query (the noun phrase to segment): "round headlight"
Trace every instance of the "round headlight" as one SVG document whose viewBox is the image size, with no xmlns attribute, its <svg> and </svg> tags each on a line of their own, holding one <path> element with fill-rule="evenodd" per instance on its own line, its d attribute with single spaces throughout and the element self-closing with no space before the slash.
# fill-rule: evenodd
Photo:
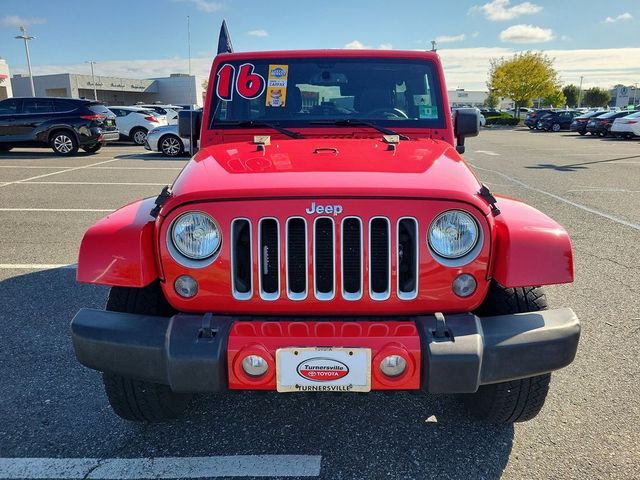
<svg viewBox="0 0 640 480">
<path fill-rule="evenodd" d="M 175 220 L 172 229 L 171 238 L 175 247 L 181 254 L 190 259 L 199 260 L 205 259 L 216 253 L 220 247 L 221 243 L 221 232 L 216 222 L 209 215 L 199 212 L 189 212 L 182 215 Z"/>
<path fill-rule="evenodd" d="M 449 210 L 437 216 L 429 227 L 428 240 L 429 245 L 436 254 L 447 259 L 454 259 L 462 257 L 470 252 L 475 246 L 478 240 L 479 234 L 479 228 L 477 223 L 471 215 L 465 212 L 458 210 Z"/>
</svg>

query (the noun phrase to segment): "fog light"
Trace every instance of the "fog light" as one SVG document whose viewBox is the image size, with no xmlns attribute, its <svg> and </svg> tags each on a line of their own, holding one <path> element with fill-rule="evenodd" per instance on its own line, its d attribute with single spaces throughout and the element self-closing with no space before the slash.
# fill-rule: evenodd
<svg viewBox="0 0 640 480">
<path fill-rule="evenodd" d="M 268 364 L 266 360 L 262 357 L 258 355 L 247 355 L 242 361 L 242 367 L 245 373 L 253 377 L 257 377 L 262 375 L 266 373 L 268 369 Z"/>
<path fill-rule="evenodd" d="M 455 294 L 461 297 L 467 297 L 471 295 L 475 292 L 477 285 L 475 278 L 471 275 L 466 273 L 458 276 L 454 281 L 452 285 L 452 288 Z"/>
<path fill-rule="evenodd" d="M 175 280 L 174 285 L 175 290 L 178 295 L 184 298 L 190 298 L 196 295 L 198 291 L 198 285 L 195 279 L 188 275 L 181 275 Z"/>
<path fill-rule="evenodd" d="M 382 360 L 380 364 L 380 369 L 386 376 L 391 377 L 396 377 L 402 374 L 405 370 L 407 366 L 407 362 L 402 356 L 398 355 L 389 355 Z"/>
</svg>

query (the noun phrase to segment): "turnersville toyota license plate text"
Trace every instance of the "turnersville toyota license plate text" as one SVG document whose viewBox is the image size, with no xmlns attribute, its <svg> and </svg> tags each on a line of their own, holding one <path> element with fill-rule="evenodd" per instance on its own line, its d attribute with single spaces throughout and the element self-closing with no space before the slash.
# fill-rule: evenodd
<svg viewBox="0 0 640 480">
<path fill-rule="evenodd" d="M 371 388 L 371 350 L 363 348 L 322 347 L 302 348 L 291 347 L 278 349 L 276 353 L 277 392 L 369 392 Z"/>
</svg>

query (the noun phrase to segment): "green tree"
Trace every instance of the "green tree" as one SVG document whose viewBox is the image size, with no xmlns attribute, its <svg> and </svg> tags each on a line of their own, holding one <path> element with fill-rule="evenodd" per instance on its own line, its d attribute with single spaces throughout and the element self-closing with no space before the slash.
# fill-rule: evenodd
<svg viewBox="0 0 640 480">
<path fill-rule="evenodd" d="M 487 97 L 484 102 L 484 106 L 488 108 L 497 108 L 499 104 L 499 97 L 494 93 L 496 92 L 489 92 L 488 96 Z"/>
<path fill-rule="evenodd" d="M 583 102 L 586 105 L 590 107 L 602 107 L 607 106 L 611 99 L 611 95 L 609 91 L 598 87 L 592 87 L 585 92 Z"/>
<path fill-rule="evenodd" d="M 562 90 L 558 89 L 550 95 L 549 95 L 543 99 L 544 104 L 549 106 L 558 108 L 567 105 L 567 99 L 565 95 Z"/>
<path fill-rule="evenodd" d="M 545 98 L 553 95 L 560 90 L 560 84 L 557 73 L 553 66 L 553 60 L 541 52 L 534 52 L 529 51 L 515 54 L 512 58 L 491 59 L 488 86 L 490 91 L 495 92 L 496 95 L 510 98 L 516 103 L 516 116 L 518 116 L 520 107 L 532 105 L 535 98 Z"/>
<path fill-rule="evenodd" d="M 566 99 L 566 104 L 572 107 L 576 107 L 578 104 L 580 93 L 580 89 L 576 85 L 570 84 L 563 87 L 562 92 Z"/>
</svg>

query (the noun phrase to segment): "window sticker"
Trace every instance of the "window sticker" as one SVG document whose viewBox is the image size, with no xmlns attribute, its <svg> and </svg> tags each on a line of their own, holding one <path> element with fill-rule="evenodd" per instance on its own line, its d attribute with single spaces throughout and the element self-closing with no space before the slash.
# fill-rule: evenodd
<svg viewBox="0 0 640 480">
<path fill-rule="evenodd" d="M 419 94 L 414 94 L 413 97 L 413 101 L 414 105 L 418 106 L 423 105 L 429 105 L 431 104 L 431 100 L 430 95 L 426 94 L 427 95 Z"/>
<path fill-rule="evenodd" d="M 226 64 L 221 67 L 217 75 L 216 94 L 221 100 L 232 101 L 234 90 L 242 97 L 250 100 L 260 97 L 264 92 L 266 84 L 264 77 L 255 72 L 255 66 L 249 63 L 245 63 L 239 67 L 236 79 L 236 70 L 234 66 L 230 64 Z"/>
<path fill-rule="evenodd" d="M 434 119 L 438 118 L 438 113 L 437 106 L 433 105 L 418 105 L 418 115 L 420 119 Z"/>
<path fill-rule="evenodd" d="M 288 73 L 288 65 L 284 65 L 270 64 L 268 71 L 266 106 L 269 107 L 285 107 L 286 104 Z"/>
</svg>

